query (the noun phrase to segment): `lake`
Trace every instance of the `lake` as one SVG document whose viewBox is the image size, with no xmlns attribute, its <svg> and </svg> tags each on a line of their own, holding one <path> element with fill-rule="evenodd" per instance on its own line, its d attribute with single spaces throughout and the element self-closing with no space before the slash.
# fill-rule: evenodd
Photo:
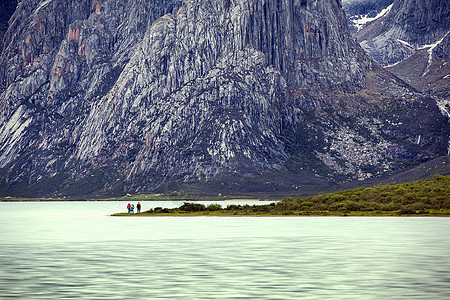
<svg viewBox="0 0 450 300">
<path fill-rule="evenodd" d="M 28 202 L 0 203 L 0 299 L 450 299 L 450 218 L 412 217 L 132 217 L 110 217 L 112 213 L 125 212 L 127 202 Z M 183 202 L 141 202 L 144 211 L 157 206 L 177 207 Z M 221 205 L 237 203 L 226 201 Z"/>
</svg>

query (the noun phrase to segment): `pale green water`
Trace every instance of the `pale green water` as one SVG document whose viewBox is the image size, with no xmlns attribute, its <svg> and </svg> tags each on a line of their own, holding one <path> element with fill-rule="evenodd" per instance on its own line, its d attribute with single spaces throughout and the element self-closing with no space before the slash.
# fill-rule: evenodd
<svg viewBox="0 0 450 300">
<path fill-rule="evenodd" d="M 369 218 L 309 217 L 182 217 L 130 218 L 109 217 L 108 214 L 125 210 L 126 202 L 58 202 L 54 203 L 0 203 L 0 299 L 450 299 L 450 218 Z M 156 206 L 177 206 L 181 203 L 143 202 L 144 210 Z"/>
</svg>

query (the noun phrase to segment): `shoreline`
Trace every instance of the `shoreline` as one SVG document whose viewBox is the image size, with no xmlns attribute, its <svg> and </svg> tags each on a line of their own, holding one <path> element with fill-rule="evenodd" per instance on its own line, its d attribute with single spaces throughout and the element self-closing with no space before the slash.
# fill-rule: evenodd
<svg viewBox="0 0 450 300">
<path fill-rule="evenodd" d="M 281 199 L 273 199 L 265 200 L 267 199 L 245 198 L 221 199 L 215 199 L 213 198 L 209 199 L 205 199 L 177 198 L 157 199 L 135 198 L 132 199 L 128 198 L 120 198 L 82 199 L 47 198 L 14 198 L 10 199 L 0 198 L 0 202 L 96 202 L 128 201 L 132 202 L 139 201 L 153 202 L 164 201 L 189 201 L 196 202 L 200 201 L 204 202 L 209 201 L 236 201 L 234 202 L 243 201 L 259 201 L 264 202 L 277 201 L 281 201 Z"/>
<path fill-rule="evenodd" d="M 178 212 L 176 213 L 149 213 L 143 212 L 138 214 L 120 213 L 109 215 L 113 217 L 450 217 L 450 210 L 437 210 L 439 211 L 418 212 L 414 214 L 405 214 L 398 211 L 388 211 L 382 212 L 364 211 L 342 212 L 334 212 L 330 211 L 324 212 L 295 212 L 283 214 L 284 213 L 259 213 L 261 214 L 256 213 L 250 214 L 233 212 L 205 212 L 183 213 Z"/>
</svg>

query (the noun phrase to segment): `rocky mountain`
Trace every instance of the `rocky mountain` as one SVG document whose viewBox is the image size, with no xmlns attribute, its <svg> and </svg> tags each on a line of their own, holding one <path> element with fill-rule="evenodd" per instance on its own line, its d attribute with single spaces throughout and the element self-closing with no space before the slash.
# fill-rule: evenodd
<svg viewBox="0 0 450 300">
<path fill-rule="evenodd" d="M 412 55 L 406 59 L 386 68 L 388 70 L 418 90 L 430 95 L 434 96 L 437 101 L 445 113 L 449 115 L 450 109 L 450 65 L 449 46 L 450 34 L 446 34 L 445 37 L 433 45 L 416 49 Z"/>
<path fill-rule="evenodd" d="M 308 185 L 328 186 L 341 181 L 368 179 L 422 161 L 446 154 L 450 131 L 446 116 L 441 113 L 434 99 L 419 94 L 410 86 L 381 68 L 364 52 L 350 33 L 340 1 L 336 0 L 202 0 L 177 1 L 63 0 L 21 0 L 11 18 L 2 45 L 0 83 L 0 195 L 99 195 L 149 191 L 162 186 L 173 189 L 188 185 L 207 186 L 210 191 L 247 191 L 303 189 Z"/>
<path fill-rule="evenodd" d="M 382 66 L 392 65 L 409 57 L 417 50 L 434 44 L 440 41 L 447 35 L 450 30 L 450 2 L 441 0 L 395 0 L 387 13 L 368 24 L 359 31 L 356 36 L 364 49 Z"/>
<path fill-rule="evenodd" d="M 362 47 L 380 64 L 388 70 L 418 90 L 434 96 L 444 114 L 449 114 L 450 110 L 449 96 L 450 84 L 450 66 L 448 45 L 450 37 L 450 21 L 450 5 L 448 1 L 431 0 L 427 1 L 394 1 L 388 8 L 385 13 L 364 26 L 356 35 Z"/>
<path fill-rule="evenodd" d="M 394 2 L 394 0 L 342 0 L 343 8 L 346 14 L 352 16 L 350 17 L 355 17 L 359 16 L 360 18 L 364 17 L 373 18 L 377 15 L 384 9 Z"/>
<path fill-rule="evenodd" d="M 343 0 L 342 2 L 343 8 L 346 14 L 349 21 L 349 26 L 351 30 L 355 34 L 367 24 L 376 20 L 381 17 L 389 11 L 391 6 L 394 0 Z"/>
</svg>

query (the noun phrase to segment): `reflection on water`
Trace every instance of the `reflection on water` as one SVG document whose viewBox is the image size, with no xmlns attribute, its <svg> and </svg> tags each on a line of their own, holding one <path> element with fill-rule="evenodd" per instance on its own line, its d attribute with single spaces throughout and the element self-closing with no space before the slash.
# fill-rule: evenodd
<svg viewBox="0 0 450 300">
<path fill-rule="evenodd" d="M 0 296 L 6 299 L 383 299 L 450 299 L 450 218 L 349 218 L 327 217 L 178 217 L 132 218 L 108 217 L 110 213 L 126 210 L 126 202 L 61 202 L 57 203 L 0 203 Z M 144 210 L 157 206 L 177 206 L 181 203 L 165 203 L 143 202 Z"/>
</svg>

